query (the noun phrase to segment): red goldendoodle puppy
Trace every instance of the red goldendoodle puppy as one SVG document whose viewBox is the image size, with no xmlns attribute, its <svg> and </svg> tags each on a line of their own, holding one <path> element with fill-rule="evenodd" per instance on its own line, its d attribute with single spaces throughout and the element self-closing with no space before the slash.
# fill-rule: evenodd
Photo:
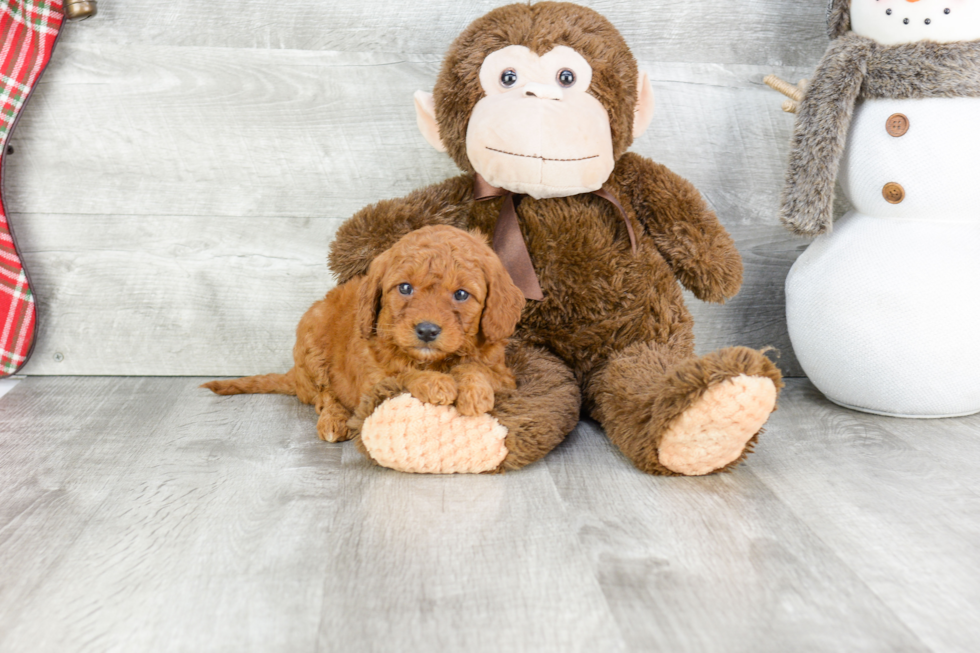
<svg viewBox="0 0 980 653">
<path fill-rule="evenodd" d="M 420 401 L 441 405 L 454 404 L 462 415 L 480 415 L 492 409 L 496 390 L 515 387 L 514 376 L 504 362 L 505 341 L 514 331 L 525 300 L 492 250 L 481 237 L 449 226 L 429 226 L 408 234 L 371 263 L 368 273 L 333 289 L 307 311 L 298 325 L 293 367 L 287 374 L 270 374 L 207 383 L 203 385 L 218 394 L 273 393 L 296 395 L 302 401 L 314 405 L 319 415 L 317 428 L 320 438 L 333 442 L 349 439 L 347 421 L 365 393 L 386 377 L 395 377 Z"/>
</svg>

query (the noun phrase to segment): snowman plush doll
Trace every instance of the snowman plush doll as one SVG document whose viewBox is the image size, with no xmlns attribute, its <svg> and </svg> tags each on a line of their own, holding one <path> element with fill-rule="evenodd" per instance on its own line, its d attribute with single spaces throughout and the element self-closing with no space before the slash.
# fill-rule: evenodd
<svg viewBox="0 0 980 653">
<path fill-rule="evenodd" d="M 786 281 L 788 329 L 796 354 L 809 379 L 833 402 L 862 411 L 903 417 L 948 417 L 980 412 L 980 0 L 831 0 L 828 15 L 831 43 L 799 103 L 780 218 L 794 233 L 819 236 L 795 263 Z M 836 180 L 854 208 L 833 225 L 833 203 Z"/>
</svg>

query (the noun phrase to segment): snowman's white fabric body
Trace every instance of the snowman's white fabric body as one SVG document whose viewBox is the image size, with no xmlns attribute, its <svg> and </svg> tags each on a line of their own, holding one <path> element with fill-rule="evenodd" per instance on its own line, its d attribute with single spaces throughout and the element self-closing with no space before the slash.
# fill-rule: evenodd
<svg viewBox="0 0 980 653">
<path fill-rule="evenodd" d="M 937 97 L 917 99 L 862 99 L 855 105 L 837 179 L 854 208 L 811 244 L 795 263 L 786 281 L 788 328 L 795 352 L 807 376 L 827 397 L 838 404 L 868 412 L 910 417 L 945 417 L 980 412 L 980 97 Z M 924 30 L 919 27 L 942 24 L 929 16 L 947 17 L 964 4 L 945 0 L 851 0 L 851 22 L 856 33 L 891 44 L 903 42 L 894 33 L 911 24 L 913 37 Z M 974 0 L 963 13 L 975 30 L 965 32 L 961 21 L 953 29 L 929 31 L 933 35 L 969 33 L 980 39 L 980 2 Z"/>
</svg>

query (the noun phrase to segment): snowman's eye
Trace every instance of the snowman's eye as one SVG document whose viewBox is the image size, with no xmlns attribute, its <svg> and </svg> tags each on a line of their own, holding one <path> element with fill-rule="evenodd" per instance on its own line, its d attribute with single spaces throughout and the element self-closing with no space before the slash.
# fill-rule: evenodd
<svg viewBox="0 0 980 653">
<path fill-rule="evenodd" d="M 910 21 L 909 18 L 905 18 L 903 21 L 904 24 L 908 25 Z"/>
<path fill-rule="evenodd" d="M 944 14 L 949 14 L 951 13 L 951 9 L 947 8 L 945 9 L 944 10 Z"/>
<path fill-rule="evenodd" d="M 891 15 L 892 13 L 892 9 L 890 8 L 886 10 L 886 15 Z"/>
</svg>

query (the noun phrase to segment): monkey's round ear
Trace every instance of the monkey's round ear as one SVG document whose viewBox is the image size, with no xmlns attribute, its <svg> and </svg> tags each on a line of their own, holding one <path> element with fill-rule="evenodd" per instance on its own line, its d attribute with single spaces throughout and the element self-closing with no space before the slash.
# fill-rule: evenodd
<svg viewBox="0 0 980 653">
<path fill-rule="evenodd" d="M 634 140 L 640 137 L 645 131 L 649 125 L 653 116 L 655 104 L 652 87 L 647 74 L 642 71 L 638 77 L 637 104 L 634 115 L 633 132 L 632 136 Z"/>
<path fill-rule="evenodd" d="M 446 148 L 443 143 L 439 135 L 438 126 L 436 121 L 434 99 L 432 94 L 420 90 L 415 92 L 414 97 L 414 101 L 417 117 L 417 124 L 423 136 L 429 144 L 433 146 L 437 151 L 446 152 Z"/>
</svg>

